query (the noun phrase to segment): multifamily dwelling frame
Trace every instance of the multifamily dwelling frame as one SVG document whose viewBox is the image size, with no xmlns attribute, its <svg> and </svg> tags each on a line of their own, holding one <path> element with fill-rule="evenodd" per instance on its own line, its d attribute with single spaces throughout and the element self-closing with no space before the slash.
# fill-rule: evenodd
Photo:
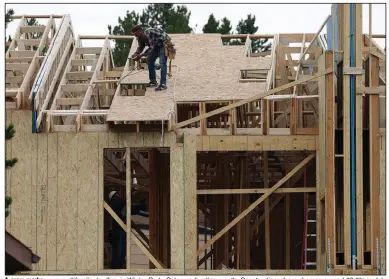
<svg viewBox="0 0 389 279">
<path fill-rule="evenodd" d="M 148 76 L 145 60 L 136 67 L 129 59 L 124 67 L 114 67 L 111 40 L 131 40 L 132 36 L 75 36 L 69 15 L 26 15 L 13 17 L 19 24 L 6 54 L 6 122 L 15 124 L 16 135 L 6 146 L 6 158 L 18 158 L 18 163 L 6 172 L 7 193 L 14 199 L 5 227 L 42 258 L 30 274 L 371 274 L 386 274 L 385 191 L 386 52 L 374 41 L 386 35 L 372 35 L 371 10 L 369 6 L 369 34 L 362 34 L 362 4 L 333 4 L 331 12 L 315 34 L 233 35 L 207 34 L 172 34 L 178 52 L 170 67 L 169 88 L 162 95 L 147 88 Z M 113 217 L 127 233 L 126 269 L 110 270 L 108 266 L 110 249 L 107 239 L 107 225 Z M 114 188 L 126 196 L 126 225 L 122 222 L 109 206 L 108 194 Z M 272 51 L 252 54 L 251 39 L 272 38 Z M 140 196 L 147 198 L 147 218 L 130 213 Z M 41 18 L 47 20 L 46 26 L 32 27 L 25 24 L 26 18 Z M 221 41 L 234 38 L 247 38 L 244 46 L 225 46 Z M 84 40 L 96 40 L 95 47 L 83 47 Z M 129 57 L 136 47 L 134 40 Z M 195 42 L 203 47 L 193 49 Z"/>
</svg>

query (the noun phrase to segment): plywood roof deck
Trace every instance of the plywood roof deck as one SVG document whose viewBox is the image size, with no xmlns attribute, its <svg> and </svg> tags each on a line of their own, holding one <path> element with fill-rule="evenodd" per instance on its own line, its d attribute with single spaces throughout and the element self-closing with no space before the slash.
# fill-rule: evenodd
<svg viewBox="0 0 389 279">
<path fill-rule="evenodd" d="M 169 111 L 173 109 L 173 97 L 172 93 L 165 93 L 159 95 L 145 96 L 116 96 L 113 101 L 111 105 L 110 111 L 107 117 L 107 121 L 125 121 L 129 120 L 134 121 L 160 121 L 167 118 Z"/>
<path fill-rule="evenodd" d="M 177 66 L 177 71 L 172 70 L 173 77 L 168 80 L 168 92 L 173 93 L 175 102 L 179 103 L 183 103 L 207 101 L 225 101 L 238 100 L 250 97 L 266 90 L 265 83 L 239 83 L 240 73 L 240 69 L 270 69 L 271 57 L 244 57 L 244 46 L 222 46 L 221 34 L 172 34 L 171 38 L 177 50 L 176 59 L 172 61 L 172 65 Z M 124 79 L 123 83 L 133 82 L 135 80 L 148 82 L 148 72 L 147 70 Z M 134 40 L 130 53 L 133 53 L 137 47 L 137 41 Z M 152 89 L 147 89 L 146 97 L 149 93 Z M 158 77 L 160 72 L 156 72 Z"/>
</svg>

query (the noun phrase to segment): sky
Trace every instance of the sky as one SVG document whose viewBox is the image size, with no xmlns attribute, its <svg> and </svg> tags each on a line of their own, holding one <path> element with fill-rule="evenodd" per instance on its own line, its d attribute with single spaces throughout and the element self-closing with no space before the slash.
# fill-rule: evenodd
<svg viewBox="0 0 389 279">
<path fill-rule="evenodd" d="M 202 33 L 202 28 L 211 13 L 218 19 L 226 17 L 232 22 L 234 32 L 239 19 L 245 19 L 250 12 L 256 16 L 256 23 L 259 28 L 257 33 L 316 33 L 328 15 L 331 14 L 331 4 L 217 4 L 211 4 L 201 3 L 199 4 L 185 4 L 191 13 L 190 22 L 190 26 L 195 29 L 195 33 Z M 108 32 L 107 25 L 115 26 L 118 21 L 118 17 L 124 17 L 127 11 L 132 11 L 141 12 L 147 4 L 60 4 L 51 4 L 47 3 L 39 4 L 22 4 L 13 3 L 5 5 L 7 9 L 13 8 L 16 15 L 27 14 L 70 14 L 74 30 L 76 35 L 106 35 Z M 374 34 L 385 34 L 385 15 L 386 8 L 385 4 L 373 4 L 373 17 L 372 24 Z M 363 32 L 368 33 L 369 24 L 368 13 L 368 5 L 363 4 Z M 7 35 L 15 32 L 18 22 L 17 20 L 10 23 L 7 31 Z M 384 46 L 384 40 L 377 40 L 380 45 Z"/>
</svg>

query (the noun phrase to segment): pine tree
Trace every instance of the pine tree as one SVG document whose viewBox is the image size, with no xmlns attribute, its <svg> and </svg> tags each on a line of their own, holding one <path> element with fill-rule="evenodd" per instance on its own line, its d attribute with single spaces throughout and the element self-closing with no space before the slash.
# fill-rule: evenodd
<svg viewBox="0 0 389 279">
<path fill-rule="evenodd" d="M 10 124 L 5 130 L 5 140 L 11 140 L 13 137 L 15 133 L 15 130 L 13 124 Z M 10 207 L 12 202 L 12 198 L 11 197 L 6 195 L 5 200 L 5 211 L 6 217 L 8 217 L 10 212 Z M 6 169 L 12 168 L 17 162 L 17 158 L 14 158 L 10 159 L 6 159 L 5 163 L 6 167 Z"/>
<path fill-rule="evenodd" d="M 5 17 L 5 28 L 7 29 L 9 23 L 13 21 L 12 20 L 11 16 L 15 15 L 14 14 L 14 10 L 12 9 L 10 9 L 6 12 Z"/>
<path fill-rule="evenodd" d="M 118 24 L 112 29 L 112 25 L 108 25 L 109 35 L 132 35 L 132 28 L 139 23 L 139 15 L 134 11 L 131 12 L 127 11 L 124 18 L 118 17 Z M 129 39 L 130 40 L 119 40 L 115 41 L 115 46 L 112 52 L 114 61 L 116 67 L 123 66 L 125 65 L 128 56 L 133 40 Z"/>
<path fill-rule="evenodd" d="M 153 28 L 161 28 L 166 32 L 172 34 L 176 34 L 180 33 L 183 34 L 192 32 L 192 28 L 189 26 L 189 22 L 191 14 L 185 5 L 163 4 L 149 4 L 142 12 L 141 18 L 145 19 L 140 24 Z"/>
<path fill-rule="evenodd" d="M 254 34 L 259 30 L 258 26 L 255 26 L 255 19 L 256 21 L 255 15 L 253 16 L 254 15 L 249 14 L 245 20 L 240 20 L 238 24 L 236 29 L 238 34 Z M 268 41 L 268 39 L 252 39 L 252 52 L 258 52 L 267 51 L 271 49 L 271 45 Z M 238 39 L 240 40 L 235 40 L 231 42 L 231 44 L 236 45 L 241 45 L 245 44 L 246 39 Z"/>
<path fill-rule="evenodd" d="M 209 16 L 208 21 L 205 25 L 204 25 L 202 30 L 204 34 L 205 33 L 219 33 L 219 21 L 217 21 L 213 14 L 213 13 Z"/>
<path fill-rule="evenodd" d="M 27 21 L 26 22 L 27 26 L 43 26 L 42 24 L 38 24 L 40 23 L 35 19 L 37 18 L 29 18 L 25 20 Z M 43 35 L 43 33 L 40 33 L 32 32 L 30 33 L 29 34 L 29 39 L 41 39 Z M 44 47 L 41 54 L 43 56 L 45 55 L 47 51 L 47 47 Z M 38 47 L 36 46 L 31 46 L 31 50 L 32 50 L 36 51 Z"/>
<path fill-rule="evenodd" d="M 218 34 L 219 33 L 223 35 L 231 34 L 232 27 L 231 25 L 231 21 L 224 17 L 225 18 L 221 19 L 221 24 L 218 30 Z M 223 41 L 223 45 L 229 45 L 230 40 L 226 39 L 228 40 L 221 40 Z"/>
<path fill-rule="evenodd" d="M 228 20 L 225 16 L 222 20 L 221 18 L 221 24 L 218 30 L 219 33 L 224 35 L 229 34 L 230 34 L 232 29 L 231 22 L 232 21 Z"/>
<path fill-rule="evenodd" d="M 14 10 L 12 9 L 10 9 L 6 12 L 5 17 L 5 29 L 7 29 L 9 23 L 13 21 L 12 20 L 11 16 L 14 15 Z M 10 34 L 7 41 L 7 37 L 6 40 L 9 44 L 12 40 Z M 7 51 L 9 47 L 10 46 L 6 45 L 5 50 L 6 53 Z"/>
</svg>

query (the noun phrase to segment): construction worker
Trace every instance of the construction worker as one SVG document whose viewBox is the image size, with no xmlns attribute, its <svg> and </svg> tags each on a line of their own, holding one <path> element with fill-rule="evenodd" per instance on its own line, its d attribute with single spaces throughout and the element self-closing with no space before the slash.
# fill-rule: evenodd
<svg viewBox="0 0 389 279">
<path fill-rule="evenodd" d="M 120 225 L 113 219 L 111 234 L 112 256 L 111 269 L 123 269 L 125 263 L 127 246 L 126 245 L 126 233 Z M 111 191 L 109 194 L 110 205 L 113 210 L 126 225 L 126 203 L 124 199 L 120 195 L 117 191 Z"/>
<path fill-rule="evenodd" d="M 133 53 L 132 58 L 136 61 L 140 60 L 143 56 L 147 57 L 150 83 L 149 84 L 150 87 L 157 86 L 155 90 L 158 91 L 167 89 L 167 58 L 164 44 L 166 41 L 170 41 L 170 37 L 164 31 L 160 29 L 156 29 L 152 28 L 144 29 L 138 25 L 132 29 L 133 34 L 137 37 L 138 43 L 138 47 L 134 54 Z M 160 84 L 158 85 L 156 78 L 156 72 L 155 63 L 157 58 L 159 58 L 161 70 L 161 75 Z M 146 46 L 150 47 L 144 52 L 142 53 Z"/>
</svg>

